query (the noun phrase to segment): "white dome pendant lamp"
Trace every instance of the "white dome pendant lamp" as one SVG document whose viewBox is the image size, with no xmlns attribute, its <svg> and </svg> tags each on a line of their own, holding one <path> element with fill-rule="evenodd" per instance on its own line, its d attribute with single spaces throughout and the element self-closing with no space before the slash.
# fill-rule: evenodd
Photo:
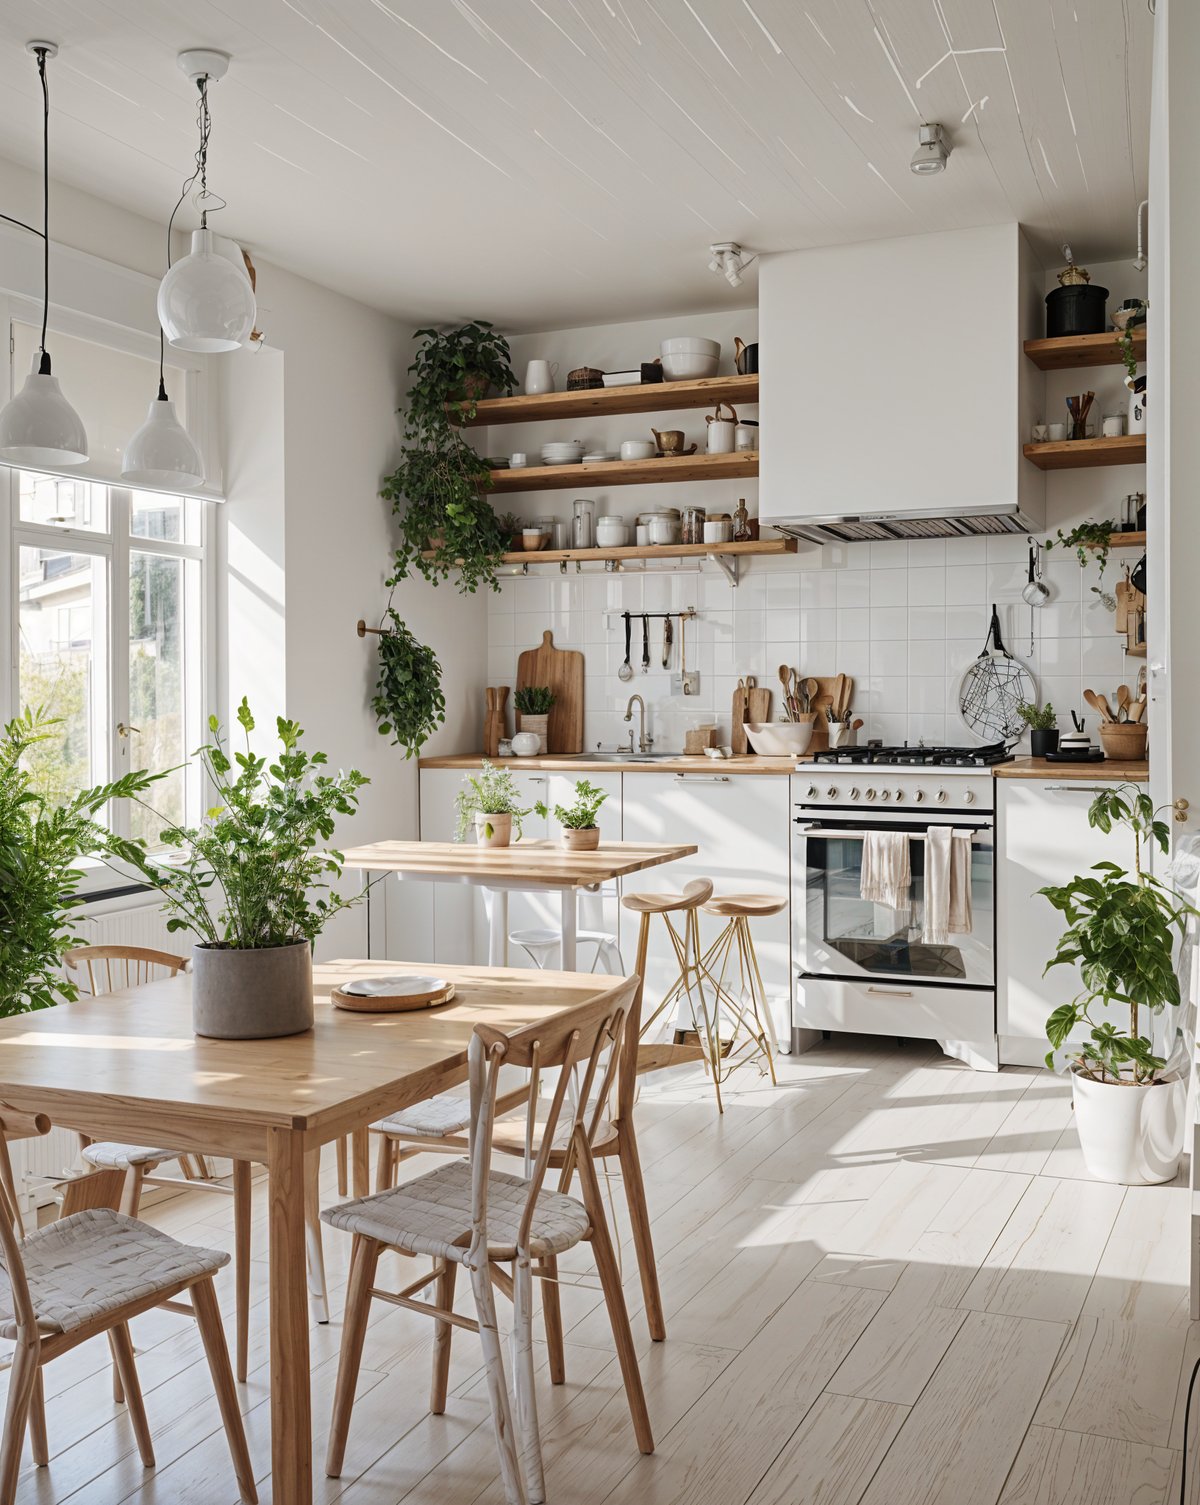
<svg viewBox="0 0 1200 1505">
<path fill-rule="evenodd" d="M 160 323 L 171 346 L 188 351 L 207 354 L 229 352 L 244 345 L 254 326 L 257 304 L 247 275 L 215 250 L 213 234 L 208 227 L 207 150 L 211 124 L 208 101 L 208 84 L 223 77 L 230 61 L 229 54 L 209 49 L 190 49 L 179 54 L 178 65 L 196 84 L 199 94 L 199 145 L 196 156 L 196 170 L 186 188 L 199 179 L 200 228 L 192 232 L 191 252 L 169 268 L 158 290 L 157 306 Z"/>
<path fill-rule="evenodd" d="M 34 40 L 25 48 L 36 57 L 43 97 L 43 227 L 40 231 L 19 221 L 13 221 L 43 238 L 43 314 L 40 342 L 32 371 L 21 390 L 0 411 L 0 464 L 33 469 L 54 469 L 82 464 L 89 458 L 86 433 L 81 419 L 62 394 L 58 380 L 52 373 L 50 357 L 46 349 L 49 294 L 49 96 L 46 61 L 58 54 L 56 44 Z"/>
<path fill-rule="evenodd" d="M 183 492 L 197 489 L 204 483 L 204 467 L 199 451 L 177 416 L 174 404 L 167 396 L 161 358 L 158 397 L 150 403 L 146 421 L 133 435 L 124 453 L 121 478 L 129 485 Z"/>
</svg>

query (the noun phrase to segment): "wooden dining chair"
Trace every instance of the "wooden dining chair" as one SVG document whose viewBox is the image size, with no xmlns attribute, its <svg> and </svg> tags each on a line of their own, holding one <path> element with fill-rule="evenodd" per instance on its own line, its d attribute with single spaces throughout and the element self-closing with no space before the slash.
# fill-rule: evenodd
<svg viewBox="0 0 1200 1505">
<path fill-rule="evenodd" d="M 506 1505 L 539 1505 L 545 1494 L 535 1395 L 532 1317 L 534 1277 L 552 1283 L 550 1262 L 582 1241 L 591 1242 L 604 1294 L 639 1449 L 648 1454 L 654 1445 L 619 1273 L 592 1155 L 592 1142 L 610 1092 L 636 984 L 625 979 L 596 1000 L 508 1035 L 483 1024 L 476 1027 L 469 1046 L 470 1159 L 449 1162 L 395 1189 L 346 1203 L 322 1213 L 327 1223 L 354 1235 L 342 1343 L 327 1459 L 327 1474 L 337 1478 L 341 1473 L 371 1302 L 376 1298 L 431 1316 L 438 1324 L 434 1345 L 430 1411 L 441 1415 L 446 1408 L 452 1329 L 463 1326 L 480 1334 Z M 492 1161 L 500 1069 L 507 1064 L 530 1071 L 529 1107 L 524 1124 L 524 1176 L 494 1169 Z M 376 1270 L 384 1249 L 433 1259 L 433 1269 L 398 1292 L 375 1289 Z M 515 1406 L 508 1389 L 497 1322 L 493 1284 L 514 1301 Z M 463 1317 L 452 1308 L 458 1266 L 469 1271 L 478 1319 Z M 561 1122 L 568 1152 L 554 1191 L 543 1189 Z M 539 1077 L 554 1070 L 559 1074 L 544 1118 L 537 1115 Z M 565 1193 L 574 1173 L 580 1177 L 581 1200 Z M 435 1302 L 415 1299 L 436 1278 Z M 512 1263 L 512 1276 L 500 1267 Z"/>
<path fill-rule="evenodd" d="M 141 1461 L 147 1469 L 156 1465 L 128 1324 L 132 1318 L 159 1305 L 195 1318 L 212 1377 L 242 1501 L 256 1502 L 258 1497 L 212 1278 L 230 1260 L 227 1253 L 184 1244 L 143 1223 L 105 1207 L 91 1207 L 62 1218 L 25 1236 L 15 1198 L 7 1141 L 44 1135 L 51 1127 L 48 1117 L 20 1113 L 0 1104 L 0 1259 L 8 1286 L 0 1297 L 0 1336 L 15 1343 L 0 1450 L 0 1505 L 14 1505 L 26 1430 L 37 1466 L 50 1463 L 41 1372 L 46 1364 L 94 1336 L 108 1333 L 119 1372 Z"/>
<path fill-rule="evenodd" d="M 144 1188 L 148 1186 L 211 1192 L 234 1198 L 235 1370 L 239 1383 L 246 1383 L 248 1371 L 251 1258 L 252 1163 L 234 1159 L 231 1184 L 215 1179 L 204 1157 L 169 1147 L 143 1146 L 114 1141 L 94 1142 L 80 1133 L 80 1153 L 84 1162 L 96 1169 L 122 1171 L 124 1179 L 119 1211 L 130 1217 L 138 1217 Z M 112 991 L 141 986 L 162 976 L 176 976 L 188 967 L 188 958 L 175 954 L 127 945 L 96 945 L 70 949 L 64 956 L 67 974 L 86 996 L 97 997 Z M 318 1162 L 314 1156 L 309 1171 L 306 1205 L 309 1284 L 318 1321 L 328 1321 L 328 1307 L 316 1186 Z M 158 1168 L 173 1161 L 180 1163 L 181 1176 L 160 1175 Z M 114 1398 L 122 1400 L 119 1368 L 114 1370 Z"/>
</svg>

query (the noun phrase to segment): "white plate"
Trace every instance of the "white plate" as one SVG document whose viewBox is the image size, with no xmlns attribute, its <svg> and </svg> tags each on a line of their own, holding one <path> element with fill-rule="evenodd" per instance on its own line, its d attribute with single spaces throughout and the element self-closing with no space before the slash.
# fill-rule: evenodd
<svg viewBox="0 0 1200 1505">
<path fill-rule="evenodd" d="M 431 994 L 442 991 L 449 986 L 448 979 L 432 976 L 414 976 L 404 975 L 356 980 L 341 986 L 341 991 L 352 996 L 367 997 L 390 996 L 399 997 L 417 994 Z"/>
</svg>

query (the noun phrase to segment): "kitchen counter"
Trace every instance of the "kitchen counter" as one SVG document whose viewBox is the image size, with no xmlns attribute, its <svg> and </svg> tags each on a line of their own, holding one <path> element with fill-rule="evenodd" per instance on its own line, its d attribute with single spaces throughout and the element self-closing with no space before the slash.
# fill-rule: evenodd
<svg viewBox="0 0 1200 1505">
<path fill-rule="evenodd" d="M 1149 760 L 1127 760 L 1107 759 L 1103 762 L 1081 763 L 1050 762 L 1043 758 L 1019 757 L 1008 763 L 996 765 L 993 771 L 996 778 L 1075 780 L 1090 782 L 1149 781 Z"/>
<path fill-rule="evenodd" d="M 648 760 L 626 759 L 615 753 L 611 761 L 562 755 L 498 758 L 488 760 L 495 766 L 516 770 L 588 773 L 636 772 L 769 774 L 786 775 L 794 771 L 797 763 L 812 761 L 809 756 L 770 757 L 753 755 L 734 756 L 724 759 L 712 759 L 702 756 L 680 756 Z M 420 758 L 420 769 L 477 769 L 482 761 L 482 754 Z"/>
</svg>

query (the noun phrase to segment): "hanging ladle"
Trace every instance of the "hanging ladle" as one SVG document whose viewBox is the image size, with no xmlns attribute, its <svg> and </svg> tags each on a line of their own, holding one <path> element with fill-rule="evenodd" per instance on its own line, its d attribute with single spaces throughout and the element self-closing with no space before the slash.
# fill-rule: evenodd
<svg viewBox="0 0 1200 1505">
<path fill-rule="evenodd" d="M 1050 595 L 1049 589 L 1041 578 L 1040 563 L 1040 547 L 1031 541 L 1028 556 L 1028 580 L 1022 591 L 1022 600 L 1031 607 L 1040 608 L 1048 602 Z"/>
</svg>

